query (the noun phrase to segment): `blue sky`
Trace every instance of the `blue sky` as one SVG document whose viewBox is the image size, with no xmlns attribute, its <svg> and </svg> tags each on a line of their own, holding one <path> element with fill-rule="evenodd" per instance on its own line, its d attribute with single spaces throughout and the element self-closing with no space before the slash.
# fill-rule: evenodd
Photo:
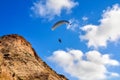
<svg viewBox="0 0 120 80">
<path fill-rule="evenodd" d="M 63 74 L 71 80 L 119 80 L 120 78 L 120 42 L 119 44 L 120 38 L 120 0 L 91 0 L 93 1 L 87 0 L 1 0 L 0 3 L 0 28 L 1 26 L 0 36 L 8 34 L 17 34 L 21 35 L 29 41 L 40 57 L 41 58 L 51 67 L 56 71 L 61 74 Z M 58 21 L 64 19 L 69 21 L 73 24 L 71 26 L 65 25 L 60 26 L 56 30 L 52 31 L 51 28 L 54 23 Z M 62 38 L 62 43 L 58 43 L 58 38 Z"/>
</svg>

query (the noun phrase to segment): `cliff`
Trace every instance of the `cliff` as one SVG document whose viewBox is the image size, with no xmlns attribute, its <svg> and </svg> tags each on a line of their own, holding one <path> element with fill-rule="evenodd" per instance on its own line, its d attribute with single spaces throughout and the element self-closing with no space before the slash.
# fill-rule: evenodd
<svg viewBox="0 0 120 80">
<path fill-rule="evenodd" d="M 30 43 L 23 38 L 23 37 L 16 34 L 11 34 L 13 35 L 7 35 L 0 37 L 0 80 L 67 80 L 67 78 L 66 78 L 62 75 L 57 74 L 57 73 L 53 70 L 43 61 L 38 57 L 36 52 L 35 51 L 32 47 Z"/>
</svg>

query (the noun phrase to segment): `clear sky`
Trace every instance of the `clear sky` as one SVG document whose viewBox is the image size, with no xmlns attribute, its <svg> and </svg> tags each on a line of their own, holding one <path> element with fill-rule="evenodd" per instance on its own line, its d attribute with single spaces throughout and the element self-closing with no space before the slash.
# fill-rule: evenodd
<svg viewBox="0 0 120 80">
<path fill-rule="evenodd" d="M 18 34 L 22 36 L 30 42 L 40 57 L 41 58 L 51 67 L 57 72 L 64 75 L 70 80 L 119 80 L 120 78 L 120 0 L 1 0 L 0 3 L 0 36 L 10 34 Z M 71 26 L 66 25 L 62 25 L 53 31 L 51 29 L 52 25 L 59 20 L 68 20 L 71 24 Z M 60 37 L 63 43 L 59 43 L 58 40 Z"/>
</svg>

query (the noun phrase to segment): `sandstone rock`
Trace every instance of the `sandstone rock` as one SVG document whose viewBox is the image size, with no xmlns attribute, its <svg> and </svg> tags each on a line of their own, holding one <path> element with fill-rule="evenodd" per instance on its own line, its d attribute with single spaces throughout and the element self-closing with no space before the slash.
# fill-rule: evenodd
<svg viewBox="0 0 120 80">
<path fill-rule="evenodd" d="M 11 34 L 13 35 L 7 35 L 0 38 L 0 80 L 67 80 L 67 79 L 64 75 L 60 75 L 58 74 L 53 70 L 43 61 L 38 57 L 36 52 L 35 51 L 32 47 L 30 43 L 26 41 L 23 37 L 16 34 Z"/>
</svg>

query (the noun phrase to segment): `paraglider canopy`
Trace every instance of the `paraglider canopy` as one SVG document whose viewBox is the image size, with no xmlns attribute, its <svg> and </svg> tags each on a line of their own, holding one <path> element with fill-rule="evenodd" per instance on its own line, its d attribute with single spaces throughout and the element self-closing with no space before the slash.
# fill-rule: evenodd
<svg viewBox="0 0 120 80">
<path fill-rule="evenodd" d="M 52 26 L 52 28 L 50 29 L 54 30 L 58 27 L 63 24 L 70 24 L 70 22 L 66 20 L 61 20 L 57 22 Z"/>
</svg>

